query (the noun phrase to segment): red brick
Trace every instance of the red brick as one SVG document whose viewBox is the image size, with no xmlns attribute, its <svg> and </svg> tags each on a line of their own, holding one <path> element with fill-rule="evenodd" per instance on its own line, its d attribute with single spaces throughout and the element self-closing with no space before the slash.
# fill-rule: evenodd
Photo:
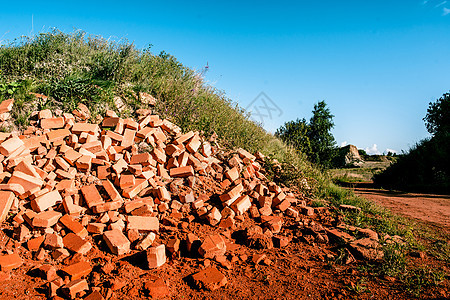
<svg viewBox="0 0 450 300">
<path fill-rule="evenodd" d="M 89 242 L 83 239 L 77 235 L 73 233 L 68 233 L 63 239 L 64 244 L 65 248 L 66 248 L 74 252 L 82 254 L 85 254 L 91 250 L 92 246 Z"/>
<path fill-rule="evenodd" d="M 103 233 L 103 238 L 106 243 L 113 254 L 120 255 L 127 254 L 130 250 L 130 242 L 124 234 L 119 230 L 111 230 Z"/>
<path fill-rule="evenodd" d="M 36 269 L 38 270 L 39 276 L 40 277 L 45 280 L 50 281 L 51 281 L 57 278 L 58 277 L 56 268 L 54 266 L 46 264 L 47 265 L 43 265 Z"/>
<path fill-rule="evenodd" d="M 41 122 L 41 127 L 44 129 L 52 129 L 63 128 L 65 124 L 65 121 L 63 117 L 57 117 L 55 118 L 50 118 L 42 119 Z"/>
<path fill-rule="evenodd" d="M 94 184 L 90 184 L 92 185 L 82 186 L 81 191 L 84 197 L 86 203 L 89 208 L 91 208 L 97 205 L 104 203 L 103 199 Z"/>
<path fill-rule="evenodd" d="M 169 201 L 171 200 L 171 196 L 170 194 L 165 187 L 158 187 L 156 192 L 159 199 L 163 201 Z"/>
<path fill-rule="evenodd" d="M 154 247 L 151 247 L 146 250 L 148 267 L 150 269 L 157 268 L 165 264 L 166 260 L 165 246 L 166 245 L 162 244 Z"/>
<path fill-rule="evenodd" d="M 220 196 L 221 201 L 228 205 L 229 205 L 235 201 L 239 196 L 240 198 L 240 194 L 243 190 L 243 188 L 242 184 L 239 184 L 231 188 L 225 193 Z"/>
<path fill-rule="evenodd" d="M 44 235 L 38 237 L 30 239 L 27 242 L 27 247 L 29 251 L 35 251 L 39 250 L 40 247 L 44 241 L 45 237 Z"/>
<path fill-rule="evenodd" d="M 52 130 L 49 132 L 47 134 L 48 141 L 53 143 L 54 142 L 61 141 L 65 138 L 69 136 L 71 134 L 69 130 L 67 129 L 55 129 L 57 130 Z"/>
<path fill-rule="evenodd" d="M 62 224 L 70 230 L 77 235 L 82 238 L 86 238 L 88 234 L 87 229 L 72 217 L 69 215 L 63 215 L 59 220 Z"/>
<path fill-rule="evenodd" d="M 137 178 L 134 186 L 127 188 L 123 190 L 122 195 L 129 198 L 133 198 L 136 196 L 149 185 L 149 181 L 145 179 L 141 178 Z"/>
<path fill-rule="evenodd" d="M 24 189 L 25 193 L 35 190 L 39 188 L 43 185 L 43 181 L 41 178 L 37 178 L 18 171 L 14 171 L 12 177 L 9 179 L 8 184 L 14 184 L 14 183 L 22 185 Z"/>
<path fill-rule="evenodd" d="M 121 189 L 125 189 L 131 187 L 135 185 L 135 177 L 131 174 L 122 174 L 120 177 L 119 182 L 119 186 Z"/>
<path fill-rule="evenodd" d="M 193 169 L 192 166 L 189 165 L 189 166 L 180 167 L 176 168 L 171 168 L 170 171 L 170 176 L 173 177 L 183 177 L 194 176 L 194 174 L 195 174 Z"/>
<path fill-rule="evenodd" d="M 23 264 L 23 260 L 21 258 L 17 253 L 12 253 L 14 254 L 0 255 L 0 271 L 7 271 L 18 268 L 19 267 Z"/>
<path fill-rule="evenodd" d="M 197 151 L 201 144 L 200 136 L 196 135 L 186 144 L 186 148 L 189 152 L 194 153 Z"/>
<path fill-rule="evenodd" d="M 94 134 L 98 132 L 99 132 L 99 128 L 97 124 L 83 123 L 76 123 L 72 126 L 71 131 L 76 134 L 80 134 L 83 132 Z"/>
<path fill-rule="evenodd" d="M 227 285 L 227 278 L 219 271 L 214 267 L 208 267 L 206 269 L 196 273 L 191 276 L 194 284 L 198 289 L 204 289 L 212 291 L 216 290 L 223 286 Z"/>
<path fill-rule="evenodd" d="M 144 289 L 148 292 L 149 296 L 153 299 L 159 299 L 163 298 L 168 297 L 170 293 L 168 287 L 162 278 L 151 275 L 149 280 L 146 281 L 144 285 Z"/>
<path fill-rule="evenodd" d="M 92 268 L 89 262 L 83 261 L 76 263 L 67 266 L 61 269 L 61 271 L 68 275 L 70 279 L 70 280 L 74 280 L 79 279 L 88 275 L 92 272 Z"/>
<path fill-rule="evenodd" d="M 62 198 L 58 190 L 55 190 L 40 196 L 31 201 L 31 206 L 35 212 L 40 212 L 44 211 L 53 206 L 57 203 L 62 202 Z"/>
<path fill-rule="evenodd" d="M 47 234 L 46 233 L 45 238 L 43 243 L 46 248 L 55 249 L 63 248 L 64 246 L 63 240 L 61 236 L 57 234 L 53 233 L 51 234 Z"/>
<path fill-rule="evenodd" d="M 76 298 L 78 294 L 83 292 L 87 290 L 89 290 L 89 286 L 86 280 L 84 279 L 78 279 L 70 282 L 61 288 L 62 292 L 68 296 L 72 299 Z"/>
<path fill-rule="evenodd" d="M 130 129 L 126 128 L 128 129 L 125 129 L 122 142 L 121 145 L 122 147 L 127 148 L 133 145 L 134 144 L 134 140 L 136 132 L 135 130 Z"/>
<path fill-rule="evenodd" d="M 99 291 L 94 291 L 86 297 L 85 296 L 84 300 L 104 300 L 104 298 Z"/>
<path fill-rule="evenodd" d="M 19 149 L 19 148 L 24 146 L 24 142 L 20 139 L 16 137 L 12 137 L 12 138 L 6 140 L 2 143 L 0 145 L 0 153 L 5 156 L 7 157 L 11 155 L 14 152 Z"/>
<path fill-rule="evenodd" d="M 51 227 L 57 223 L 60 218 L 62 214 L 58 212 L 54 211 L 44 211 L 39 213 L 33 218 L 32 222 L 32 226 L 35 227 L 41 227 L 46 228 Z"/>
<path fill-rule="evenodd" d="M 225 176 L 232 182 L 233 182 L 239 178 L 239 169 L 237 167 L 233 167 L 233 168 L 225 172 Z"/>
<path fill-rule="evenodd" d="M 14 102 L 14 99 L 10 98 L 12 99 L 3 100 L 0 104 L 0 114 L 10 112 L 12 110 Z"/>
<path fill-rule="evenodd" d="M 245 195 L 242 196 L 237 199 L 237 200 L 232 203 L 231 208 L 235 211 L 237 215 L 241 215 L 245 212 L 250 208 L 252 204 L 250 199 L 249 196 Z"/>
<path fill-rule="evenodd" d="M 106 224 L 98 223 L 89 223 L 87 226 L 87 231 L 90 233 L 97 234 L 101 234 L 103 233 L 105 228 L 106 228 Z"/>
<path fill-rule="evenodd" d="M 15 196 L 13 192 L 7 191 L 0 191 L 0 223 L 4 221 L 7 217 L 12 205 L 15 198 Z"/>
<path fill-rule="evenodd" d="M 226 246 L 225 241 L 220 234 L 215 234 L 215 235 L 211 235 L 207 236 L 201 245 L 199 249 L 199 253 L 202 257 L 207 258 L 213 258 L 217 255 L 224 255 L 226 251 Z"/>
<path fill-rule="evenodd" d="M 127 230 L 134 229 L 146 231 L 153 231 L 158 232 L 159 230 L 159 223 L 158 218 L 154 217 L 140 216 L 128 216 L 127 219 Z"/>
</svg>

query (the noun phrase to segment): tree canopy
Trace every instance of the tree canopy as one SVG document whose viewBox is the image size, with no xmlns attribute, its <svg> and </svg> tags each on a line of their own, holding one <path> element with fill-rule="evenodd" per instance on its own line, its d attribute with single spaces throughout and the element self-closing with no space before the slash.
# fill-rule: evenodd
<svg viewBox="0 0 450 300">
<path fill-rule="evenodd" d="M 324 101 L 319 101 L 314 107 L 309 123 L 304 118 L 286 122 L 284 125 L 277 129 L 275 135 L 280 138 L 288 144 L 307 155 L 312 162 L 325 167 L 330 167 L 335 153 L 335 140 L 330 131 L 334 127 L 333 118 L 334 117 Z"/>
</svg>

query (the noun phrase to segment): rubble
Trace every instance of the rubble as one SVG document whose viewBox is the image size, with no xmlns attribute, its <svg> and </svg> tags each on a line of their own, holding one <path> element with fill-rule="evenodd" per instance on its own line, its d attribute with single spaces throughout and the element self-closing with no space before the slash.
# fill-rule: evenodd
<svg viewBox="0 0 450 300">
<path fill-rule="evenodd" d="M 197 132 L 181 133 L 181 129 L 167 120 L 163 120 L 149 110 L 142 110 L 140 120 L 122 119 L 109 110 L 100 125 L 88 123 L 90 111 L 81 104 L 73 113 L 55 117 L 50 109 L 37 112 L 31 126 L 22 135 L 0 133 L 0 222 L 7 222 L 14 230 L 14 240 L 24 244 L 35 260 L 43 260 L 47 263 L 38 269 L 47 282 L 48 296 L 63 295 L 72 298 L 88 295 L 86 299 L 99 299 L 108 298 L 105 293 L 94 289 L 94 281 L 88 281 L 94 271 L 90 261 L 78 260 L 96 251 L 105 250 L 116 257 L 144 253 L 148 269 L 161 268 L 166 262 L 179 257 L 181 251 L 187 251 L 191 257 L 201 257 L 207 267 L 208 258 L 227 270 L 239 257 L 227 258 L 232 232 L 251 218 L 257 225 L 245 229 L 245 244 L 251 248 L 266 249 L 286 247 L 293 239 L 283 232 L 287 221 L 302 228 L 301 217 L 312 217 L 317 214 L 312 207 L 307 207 L 304 196 L 267 180 L 263 167 L 265 157 L 260 153 L 252 154 L 241 148 L 227 154 L 208 142 Z M 329 237 L 338 242 L 346 243 L 352 251 L 367 259 L 380 259 L 374 231 L 362 231 L 368 240 L 357 240 L 337 227 L 310 233 L 313 239 L 327 242 Z M 209 267 L 191 276 L 194 284 L 201 289 L 214 290 L 227 284 L 227 277 L 214 267 Z M 144 288 L 152 297 L 168 296 L 168 289 L 162 278 L 152 278 L 145 283 Z M 0 271 L 19 268 L 23 261 L 16 248 L 14 253 L 0 254 Z M 208 224 L 215 232 L 198 236 L 189 231 L 189 225 L 194 222 Z M 264 255 L 252 257 L 253 263 L 270 265 L 272 261 Z M 13 101 L 0 103 L 0 112 L 11 110 Z M 141 143 L 147 145 L 150 152 L 139 152 Z M 65 266 L 56 266 L 60 261 L 77 260 Z M 358 212 L 358 208 L 341 206 L 342 208 Z M 163 238 L 162 233 L 170 233 L 170 237 Z"/>
</svg>

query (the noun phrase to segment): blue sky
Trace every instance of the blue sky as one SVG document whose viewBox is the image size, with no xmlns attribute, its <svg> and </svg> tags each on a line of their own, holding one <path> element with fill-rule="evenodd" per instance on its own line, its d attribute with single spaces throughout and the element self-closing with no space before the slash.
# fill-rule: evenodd
<svg viewBox="0 0 450 300">
<path fill-rule="evenodd" d="M 405 150 L 427 135 L 422 119 L 430 101 L 434 101 L 450 89 L 450 1 L 379 1 L 246 1 L 228 1 L 220 3 L 213 1 L 110 1 L 105 4 L 89 1 L 27 1 L 2 3 L 0 14 L 0 41 L 4 42 L 22 35 L 47 31 L 55 27 L 68 33 L 78 28 L 92 34 L 118 40 L 125 38 L 142 48 L 152 44 L 154 54 L 164 50 L 189 67 L 201 71 L 208 61 L 209 70 L 205 75 L 206 80 L 244 108 L 253 103 L 250 109 L 254 112 L 254 105 L 265 106 L 257 96 L 262 92 L 272 101 L 266 103 L 277 109 L 271 116 L 263 118 L 263 127 L 272 132 L 286 121 L 298 118 L 310 118 L 314 103 L 324 99 L 335 116 L 333 134 L 339 144 L 350 143 L 373 152 L 384 152 L 388 149 Z"/>
</svg>

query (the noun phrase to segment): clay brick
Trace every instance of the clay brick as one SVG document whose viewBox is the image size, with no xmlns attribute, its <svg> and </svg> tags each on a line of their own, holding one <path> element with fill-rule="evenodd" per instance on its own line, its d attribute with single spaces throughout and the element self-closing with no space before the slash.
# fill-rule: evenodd
<svg viewBox="0 0 450 300">
<path fill-rule="evenodd" d="M 63 128 L 65 124 L 65 121 L 63 117 L 57 117 L 55 118 L 50 118 L 42 119 L 41 122 L 41 127 L 44 129 L 52 129 Z"/>
<path fill-rule="evenodd" d="M 76 134 L 80 134 L 83 132 L 89 133 L 91 134 L 95 134 L 99 132 L 99 128 L 97 124 L 83 123 L 76 123 L 72 126 L 71 131 Z"/>
<path fill-rule="evenodd" d="M 10 191 L 14 193 L 16 195 L 21 195 L 25 193 L 25 191 L 22 185 L 16 183 L 12 183 L 10 184 L 0 184 L 0 191 Z"/>
<path fill-rule="evenodd" d="M 18 268 L 23 264 L 23 260 L 21 258 L 17 253 L 13 253 L 13 254 L 0 255 L 0 271 L 7 271 L 12 270 Z"/>
<path fill-rule="evenodd" d="M 12 137 L 12 138 L 6 140 L 0 144 L 0 153 L 5 156 L 7 157 L 11 155 L 14 152 L 19 149 L 19 148 L 24 146 L 24 142 L 20 139 L 16 137 Z"/>
<path fill-rule="evenodd" d="M 96 234 L 101 234 L 103 233 L 105 228 L 106 228 L 106 224 L 98 223 L 89 223 L 87 226 L 87 230 L 89 233 Z"/>
<path fill-rule="evenodd" d="M 239 169 L 237 167 L 233 167 L 233 168 L 225 172 L 225 176 L 232 182 L 233 182 L 239 178 Z"/>
<path fill-rule="evenodd" d="M 130 147 L 134 144 L 134 140 L 136 132 L 135 130 L 130 129 L 126 128 L 128 129 L 125 129 L 122 142 L 121 145 L 122 147 L 126 148 Z"/>
<path fill-rule="evenodd" d="M 151 275 L 149 279 L 150 280 L 145 281 L 144 288 L 152 299 L 162 299 L 168 297 L 170 294 L 169 289 L 167 285 L 162 278 L 152 275 Z"/>
<path fill-rule="evenodd" d="M 48 265 L 43 265 L 36 269 L 39 274 L 39 277 L 45 280 L 50 281 L 51 281 L 57 278 L 58 277 L 56 268 L 54 266 L 50 265 L 46 264 Z"/>
<path fill-rule="evenodd" d="M 239 148 L 238 147 L 237 152 L 242 159 L 246 158 L 252 161 L 253 161 L 257 158 L 256 157 L 245 150 L 241 148 Z"/>
<path fill-rule="evenodd" d="M 128 165 L 126 161 L 122 158 L 120 158 L 112 167 L 112 168 L 116 173 L 117 175 L 121 174 L 122 171 L 127 169 L 128 167 Z"/>
<path fill-rule="evenodd" d="M 83 261 L 76 263 L 67 266 L 61 269 L 61 271 L 68 275 L 68 276 L 70 280 L 74 280 L 79 279 L 90 274 L 92 272 L 92 268 L 89 262 Z"/>
<path fill-rule="evenodd" d="M 62 224 L 74 233 L 83 239 L 87 237 L 88 233 L 85 227 L 82 225 L 72 217 L 69 215 L 63 215 L 59 220 Z"/>
<path fill-rule="evenodd" d="M 113 201 L 123 201 L 123 199 L 113 184 L 108 180 L 104 180 L 103 179 L 102 184 L 109 196 L 112 202 Z"/>
<path fill-rule="evenodd" d="M 62 292 L 72 299 L 76 298 L 78 293 L 79 294 L 87 290 L 89 290 L 89 286 L 86 280 L 84 279 L 78 279 L 70 282 L 61 288 Z"/>
<path fill-rule="evenodd" d="M 210 291 L 214 291 L 227 284 L 227 278 L 219 271 L 214 267 L 209 267 L 204 270 L 198 272 L 192 275 L 191 275 L 194 285 L 199 289 L 205 289 Z"/>
<path fill-rule="evenodd" d="M 194 135 L 194 137 L 186 144 L 186 148 L 190 153 L 194 153 L 197 152 L 198 148 L 200 147 L 201 143 L 200 137 L 198 135 Z"/>
<path fill-rule="evenodd" d="M 14 99 L 6 99 L 8 100 L 3 100 L 0 104 L 0 114 L 10 112 L 12 110 L 14 102 Z"/>
<path fill-rule="evenodd" d="M 35 251 L 39 250 L 40 247 L 44 241 L 45 237 L 44 235 L 38 237 L 30 239 L 27 242 L 27 247 L 29 251 Z"/>
<path fill-rule="evenodd" d="M 169 201 L 171 200 L 171 196 L 170 194 L 165 187 L 161 186 L 163 187 L 158 187 L 156 191 L 157 193 L 158 198 L 163 201 Z"/>
<path fill-rule="evenodd" d="M 99 291 L 93 291 L 93 292 L 83 299 L 86 300 L 103 300 L 105 299 L 101 294 Z"/>
<path fill-rule="evenodd" d="M 121 208 L 123 204 L 123 200 L 119 200 L 117 201 L 113 201 L 107 202 L 100 204 L 97 205 L 92 208 L 93 212 L 97 214 L 109 211 L 117 210 Z"/>
<path fill-rule="evenodd" d="M 74 203 L 72 197 L 68 196 L 65 196 L 63 200 L 63 204 L 65 212 L 70 215 L 78 215 L 86 209 L 82 207 L 75 204 Z"/>
<path fill-rule="evenodd" d="M 7 217 L 12 205 L 15 198 L 15 196 L 13 192 L 7 191 L 0 191 L 0 223 L 2 223 Z"/>
<path fill-rule="evenodd" d="M 74 166 L 76 161 L 82 156 L 82 154 L 72 149 L 71 149 L 64 153 L 64 154 L 63 158 L 72 166 Z"/>
<path fill-rule="evenodd" d="M 8 182 L 8 184 L 14 184 L 14 183 L 22 185 L 24 189 L 25 193 L 38 189 L 43 185 L 43 181 L 41 178 L 37 178 L 18 171 L 14 171 L 12 176 L 11 177 Z"/>
<path fill-rule="evenodd" d="M 149 181 L 145 179 L 141 178 L 137 178 L 139 179 L 136 179 L 135 184 L 134 186 L 127 188 L 123 190 L 122 195 L 128 198 L 133 198 L 136 196 L 149 185 Z"/>
<path fill-rule="evenodd" d="M 118 117 L 106 117 L 103 119 L 102 126 L 103 127 L 115 127 L 119 121 L 120 118 Z"/>
<path fill-rule="evenodd" d="M 127 219 L 127 228 L 128 230 L 135 229 L 145 231 L 153 231 L 158 232 L 159 230 L 159 222 L 158 218 L 154 217 L 142 216 L 128 216 Z"/>
<path fill-rule="evenodd" d="M 41 212 L 44 211 L 53 206 L 57 203 L 62 202 L 62 198 L 58 190 L 55 190 L 40 196 L 34 199 L 30 202 L 32 209 L 37 212 Z"/>
<path fill-rule="evenodd" d="M 163 149 L 158 148 L 154 148 L 152 152 L 152 155 L 153 157 L 158 163 L 165 164 L 167 158 L 165 153 Z"/>
<path fill-rule="evenodd" d="M 119 230 L 111 230 L 103 233 L 103 238 L 106 243 L 113 254 L 120 255 L 127 254 L 130 250 L 130 242 L 124 234 Z"/>
<path fill-rule="evenodd" d="M 64 247 L 74 252 L 82 254 L 85 254 L 91 250 L 92 246 L 89 242 L 83 239 L 77 235 L 71 232 L 66 235 L 63 239 Z"/>
<path fill-rule="evenodd" d="M 199 253 L 202 257 L 207 258 L 213 258 L 217 255 L 224 255 L 226 251 L 226 246 L 225 241 L 222 237 L 222 236 L 218 234 L 213 234 L 215 235 L 211 235 L 207 236 L 201 245 L 199 249 Z"/>
<path fill-rule="evenodd" d="M 149 232 L 147 236 L 140 241 L 136 246 L 136 249 L 139 250 L 145 250 L 152 245 L 156 238 L 156 234 L 152 232 Z"/>
<path fill-rule="evenodd" d="M 194 176 L 194 174 L 195 174 L 193 169 L 192 166 L 183 166 L 185 167 L 171 168 L 170 171 L 170 176 L 173 177 L 183 177 Z"/>
<path fill-rule="evenodd" d="M 235 201 L 236 199 L 240 197 L 240 193 L 243 191 L 243 187 L 242 184 L 239 184 L 231 188 L 225 193 L 220 196 L 221 201 L 227 205 L 229 205 Z"/>
<path fill-rule="evenodd" d="M 45 235 L 45 238 L 43 243 L 46 248 L 54 249 L 63 248 L 64 246 L 63 240 L 61 236 L 57 234 L 53 233 L 49 233 Z"/>
<path fill-rule="evenodd" d="M 51 118 L 53 117 L 52 113 L 50 109 L 47 109 L 39 111 L 38 115 L 38 119 L 42 120 L 43 119 Z"/>
<path fill-rule="evenodd" d="M 47 133 L 47 137 L 48 141 L 53 143 L 56 142 L 64 140 L 64 138 L 68 137 L 71 134 L 69 130 L 67 129 L 58 129 L 54 130 L 51 130 L 51 131 Z"/>
<path fill-rule="evenodd" d="M 102 198 L 95 185 L 91 183 L 91 185 L 84 186 L 80 189 L 84 197 L 86 203 L 89 208 L 91 208 L 97 205 L 104 203 L 103 199 Z"/>
<path fill-rule="evenodd" d="M 119 186 L 121 189 L 125 189 L 131 187 L 135 184 L 135 177 L 131 174 L 122 174 L 120 177 L 119 182 Z"/>
<path fill-rule="evenodd" d="M 75 163 L 76 166 L 79 171 L 88 171 L 91 169 L 92 161 L 92 157 L 91 157 L 87 155 L 82 155 Z"/>
<path fill-rule="evenodd" d="M 32 222 L 32 226 L 35 227 L 42 227 L 46 228 L 51 227 L 57 223 L 60 218 L 62 214 L 58 212 L 54 211 L 44 211 L 39 213 L 33 218 Z"/>
<path fill-rule="evenodd" d="M 144 152 L 146 153 L 142 153 L 136 154 L 131 157 L 130 164 L 140 164 L 144 166 L 146 166 L 150 165 L 152 160 L 153 160 L 150 154 L 151 153 Z"/>
<path fill-rule="evenodd" d="M 166 245 L 162 244 L 161 245 L 153 247 L 151 247 L 146 250 L 148 267 L 150 269 L 157 268 L 165 264 L 166 260 L 165 246 Z"/>
<path fill-rule="evenodd" d="M 252 204 L 250 199 L 249 196 L 245 195 L 244 195 L 240 197 L 235 201 L 234 201 L 230 207 L 235 211 L 237 215 L 241 215 L 245 212 L 250 208 Z"/>
</svg>

